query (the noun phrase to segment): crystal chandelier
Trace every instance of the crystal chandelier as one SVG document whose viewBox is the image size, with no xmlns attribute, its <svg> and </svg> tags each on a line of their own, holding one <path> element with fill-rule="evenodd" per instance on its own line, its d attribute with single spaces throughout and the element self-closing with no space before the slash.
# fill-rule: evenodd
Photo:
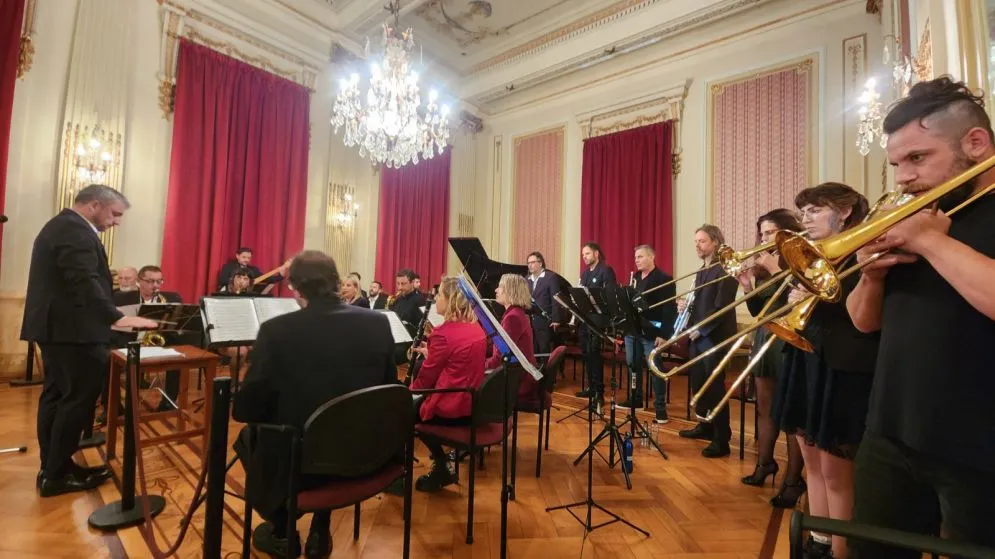
<svg viewBox="0 0 995 559">
<path fill-rule="evenodd" d="M 431 91 L 426 105 L 422 107 L 417 73 L 410 69 L 410 57 L 415 44 L 412 30 L 398 31 L 399 0 L 395 0 L 389 7 L 394 17 L 393 25 L 385 23 L 383 27 L 383 58 L 372 64 L 369 88 L 366 93 L 364 102 L 360 90 L 358 73 L 339 83 L 341 88 L 336 100 L 331 121 L 337 134 L 340 127 L 344 129 L 343 139 L 346 146 L 359 146 L 360 155 L 391 167 L 400 167 L 439 155 L 449 142 L 449 108 L 438 104 L 438 92 Z"/>
<path fill-rule="evenodd" d="M 915 58 L 902 55 L 902 45 L 899 37 L 889 34 L 884 37 L 883 58 L 883 63 L 886 68 L 891 66 L 892 81 L 899 98 L 905 96 L 913 83 L 918 62 Z"/>
<path fill-rule="evenodd" d="M 876 82 L 875 78 L 869 78 L 865 85 L 865 89 L 858 100 L 861 104 L 859 111 L 858 136 L 856 144 L 861 155 L 867 156 L 876 137 L 880 136 L 880 144 L 883 149 L 886 145 L 887 137 L 882 130 L 883 115 L 880 95 L 876 89 Z"/>
<path fill-rule="evenodd" d="M 353 201 L 353 196 L 347 193 L 342 198 L 330 214 L 331 220 L 335 226 L 342 228 L 350 227 L 358 216 L 359 204 Z"/>
<path fill-rule="evenodd" d="M 106 182 L 108 170 L 113 159 L 110 153 L 104 149 L 103 139 L 104 135 L 100 125 L 96 125 L 89 135 L 84 131 L 76 145 L 74 165 L 77 182 L 80 186 L 94 183 L 101 184 Z"/>
</svg>

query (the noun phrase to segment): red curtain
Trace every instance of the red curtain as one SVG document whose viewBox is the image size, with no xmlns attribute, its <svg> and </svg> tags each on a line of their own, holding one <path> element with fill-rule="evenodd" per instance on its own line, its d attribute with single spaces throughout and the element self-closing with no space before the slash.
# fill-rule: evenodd
<svg viewBox="0 0 995 559">
<path fill-rule="evenodd" d="M 442 154 L 416 164 L 397 168 L 383 168 L 380 173 L 380 191 L 376 267 L 375 275 L 388 293 L 393 293 L 395 273 L 407 267 L 422 276 L 422 291 L 428 291 L 445 272 L 448 243 L 449 202 L 451 150 L 447 148 Z"/>
<path fill-rule="evenodd" d="M 253 263 L 266 273 L 301 250 L 304 241 L 309 143 L 309 93 L 306 88 L 186 40 L 180 40 L 173 135 L 162 262 L 170 283 L 167 289 L 177 291 L 189 302 L 214 290 L 217 273 L 241 245 L 254 248 Z"/>
<path fill-rule="evenodd" d="M 601 246 L 606 263 L 613 267 L 620 282 L 628 281 L 629 271 L 634 271 L 634 247 L 643 244 L 651 245 L 656 253 L 656 265 L 672 275 L 673 262 L 672 121 L 655 124 L 585 140 L 583 152 L 581 225 L 582 242 L 595 241 Z"/>
<path fill-rule="evenodd" d="M 25 0 L 2 0 L 0 4 L 0 214 L 3 214 L 4 206 L 10 132 L 15 84 L 17 77 L 17 68 L 20 52 L 20 40 Z M 0 247 L 2 247 L 2 233 L 4 226 L 0 224 Z"/>
</svg>

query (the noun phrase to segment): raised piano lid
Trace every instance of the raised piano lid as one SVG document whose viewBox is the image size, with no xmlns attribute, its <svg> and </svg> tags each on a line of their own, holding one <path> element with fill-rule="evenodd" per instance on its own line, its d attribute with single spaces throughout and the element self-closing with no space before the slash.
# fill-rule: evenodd
<svg viewBox="0 0 995 559">
<path fill-rule="evenodd" d="M 451 246 L 461 263 L 466 274 L 475 285 L 479 294 L 485 299 L 494 299 L 495 291 L 501 276 L 507 273 L 519 275 L 525 277 L 528 273 L 527 265 L 509 264 L 491 260 L 479 239 L 474 237 L 457 237 L 448 239 Z"/>
</svg>

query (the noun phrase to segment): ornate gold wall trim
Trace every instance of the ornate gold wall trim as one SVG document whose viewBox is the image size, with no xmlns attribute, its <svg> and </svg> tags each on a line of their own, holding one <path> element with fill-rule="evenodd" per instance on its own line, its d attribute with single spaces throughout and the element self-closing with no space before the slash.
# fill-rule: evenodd
<svg viewBox="0 0 995 559">
<path fill-rule="evenodd" d="M 931 22 L 927 18 L 918 45 L 917 53 L 915 59 L 914 69 L 916 76 L 919 81 L 925 81 L 933 79 L 933 55 L 931 37 Z M 981 87 L 985 87 L 983 83 Z"/>
<path fill-rule="evenodd" d="M 629 100 L 619 104 L 580 114 L 576 118 L 581 127 L 585 139 L 632 129 L 669 120 L 674 120 L 672 151 L 673 173 L 675 177 L 680 173 L 682 149 L 681 140 L 681 123 L 685 103 L 691 83 L 690 78 L 682 84 L 651 95 Z"/>
<path fill-rule="evenodd" d="M 859 122 L 858 106 L 860 96 L 863 92 L 868 70 L 867 33 L 843 39 L 842 44 L 843 63 L 841 81 L 845 111 L 843 117 L 842 152 L 842 165 L 844 182 L 867 194 L 870 186 L 868 159 L 861 155 L 855 144 Z"/>
</svg>

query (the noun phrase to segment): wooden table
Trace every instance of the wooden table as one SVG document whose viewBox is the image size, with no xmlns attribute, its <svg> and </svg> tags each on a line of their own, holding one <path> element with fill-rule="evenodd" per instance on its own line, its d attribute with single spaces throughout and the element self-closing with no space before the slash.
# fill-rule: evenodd
<svg viewBox="0 0 995 559">
<path fill-rule="evenodd" d="M 207 447 L 209 436 L 208 427 L 211 415 L 212 399 L 211 387 L 220 358 L 217 354 L 189 345 L 171 347 L 183 355 L 157 358 L 146 358 L 141 360 L 140 371 L 143 375 L 149 373 L 158 373 L 174 370 L 180 370 L 180 386 L 177 402 L 180 410 L 186 410 L 188 402 L 188 392 L 190 377 L 201 369 L 205 370 L 204 387 L 204 418 L 199 425 L 193 424 L 188 430 L 186 417 L 178 410 L 142 414 L 138 404 L 132 407 L 140 422 L 148 422 L 165 418 L 176 418 L 178 430 L 165 435 L 144 439 L 143 442 L 154 444 L 182 439 L 190 439 L 199 435 L 203 437 L 204 448 Z M 122 376 L 127 370 L 127 357 L 116 350 L 112 351 L 108 395 L 106 456 L 109 461 L 116 456 L 117 430 L 120 422 L 118 418 Z M 138 386 L 139 379 L 133 377 L 132 382 L 134 386 Z"/>
</svg>

